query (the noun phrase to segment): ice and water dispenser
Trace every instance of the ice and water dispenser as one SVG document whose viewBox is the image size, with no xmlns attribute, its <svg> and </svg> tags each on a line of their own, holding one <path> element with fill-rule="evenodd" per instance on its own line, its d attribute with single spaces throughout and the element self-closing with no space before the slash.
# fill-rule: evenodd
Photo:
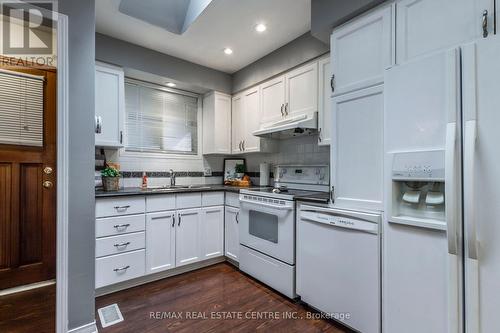
<svg viewBox="0 0 500 333">
<path fill-rule="evenodd" d="M 445 155 L 443 150 L 434 150 L 432 151 L 398 152 L 393 154 L 392 167 L 392 209 L 391 216 L 394 222 L 408 223 L 409 221 L 435 224 L 445 220 Z"/>
</svg>

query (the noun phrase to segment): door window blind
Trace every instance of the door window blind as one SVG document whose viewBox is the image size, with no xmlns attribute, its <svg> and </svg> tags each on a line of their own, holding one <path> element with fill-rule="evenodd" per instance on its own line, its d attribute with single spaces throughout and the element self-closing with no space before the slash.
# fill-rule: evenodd
<svg viewBox="0 0 500 333">
<path fill-rule="evenodd" d="M 34 76 L 16 72 L 10 72 L 1 70 L 0 75 L 0 144 L 5 144 L 35 146 L 39 147 L 43 146 L 43 106 L 44 102 L 43 81 L 43 77 Z"/>
<path fill-rule="evenodd" d="M 175 154 L 197 154 L 198 130 L 197 116 L 198 108 L 198 99 L 178 93 L 154 88 L 136 83 L 126 82 L 125 87 L 126 121 L 126 150 L 133 151 L 168 153 Z"/>
</svg>

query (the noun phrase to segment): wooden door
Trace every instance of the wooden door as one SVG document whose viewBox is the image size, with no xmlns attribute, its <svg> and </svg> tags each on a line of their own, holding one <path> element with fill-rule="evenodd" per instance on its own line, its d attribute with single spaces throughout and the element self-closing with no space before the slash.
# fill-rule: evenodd
<svg viewBox="0 0 500 333">
<path fill-rule="evenodd" d="M 30 125 L 19 125 L 29 132 L 29 126 L 42 126 L 39 145 L 21 145 L 3 140 L 0 144 L 0 289 L 4 289 L 51 279 L 55 278 L 56 268 L 56 107 L 56 70 L 51 68 L 39 69 L 20 66 L 7 66 L 2 62 L 0 69 L 10 71 L 12 77 L 26 77 L 25 74 L 43 77 L 43 88 L 39 90 L 43 97 L 43 110 L 40 114 L 43 119 L 19 120 L 20 124 L 25 121 L 33 121 Z M 0 123 L 6 124 L 13 121 L 6 119 L 11 103 L 18 103 L 4 90 L 0 97 Z M 24 117 L 29 117 L 29 110 L 25 112 Z"/>
</svg>

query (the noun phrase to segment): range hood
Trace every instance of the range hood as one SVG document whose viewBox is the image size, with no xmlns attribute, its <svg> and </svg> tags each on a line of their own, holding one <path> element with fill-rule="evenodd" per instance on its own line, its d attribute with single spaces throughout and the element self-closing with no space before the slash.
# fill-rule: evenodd
<svg viewBox="0 0 500 333">
<path fill-rule="evenodd" d="M 318 130 L 318 120 L 317 111 L 312 114 L 305 114 L 291 117 L 268 125 L 252 133 L 254 136 L 278 139 L 317 134 Z"/>
</svg>

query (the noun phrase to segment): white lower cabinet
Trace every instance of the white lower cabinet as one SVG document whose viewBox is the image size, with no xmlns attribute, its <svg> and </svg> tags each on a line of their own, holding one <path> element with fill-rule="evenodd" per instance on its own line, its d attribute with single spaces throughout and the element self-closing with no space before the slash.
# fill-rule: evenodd
<svg viewBox="0 0 500 333">
<path fill-rule="evenodd" d="M 187 209 L 178 211 L 177 216 L 177 221 L 175 238 L 176 256 L 175 262 L 177 267 L 189 264 L 201 260 L 201 234 L 200 230 L 201 218 L 202 213 L 200 209 Z"/>
<path fill-rule="evenodd" d="M 167 212 L 152 213 L 146 214 L 146 274 L 160 272 L 175 267 L 175 225 L 176 211 L 165 211 Z"/>
<path fill-rule="evenodd" d="M 202 245 L 202 260 L 218 257 L 224 255 L 224 206 L 215 206 L 215 207 L 202 208 Z"/>
<path fill-rule="evenodd" d="M 98 288 L 135 278 L 145 275 L 145 249 L 135 251 L 116 255 L 108 256 L 96 259 L 95 274 L 95 287 Z"/>
<path fill-rule="evenodd" d="M 239 208 L 231 207 L 226 206 L 225 211 L 225 224 L 224 228 L 225 240 L 225 256 L 237 262 L 239 261 L 239 230 L 238 226 L 239 220 Z"/>
</svg>

